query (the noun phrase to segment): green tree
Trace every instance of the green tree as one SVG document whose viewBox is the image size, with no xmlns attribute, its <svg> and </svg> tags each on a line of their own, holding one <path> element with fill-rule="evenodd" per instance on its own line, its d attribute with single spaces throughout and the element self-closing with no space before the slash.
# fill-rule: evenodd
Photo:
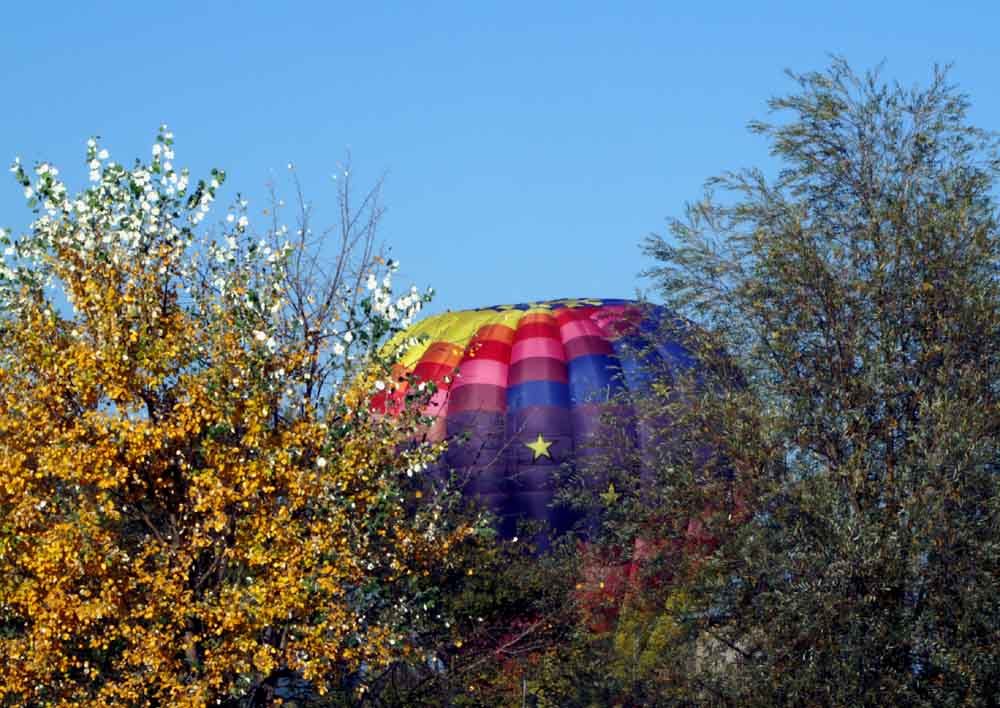
<svg viewBox="0 0 1000 708">
<path fill-rule="evenodd" d="M 751 122 L 750 130 L 768 140 L 780 170 L 771 179 L 759 168 L 728 173 L 709 181 L 706 196 L 670 225 L 669 238 L 654 236 L 644 246 L 657 263 L 650 271 L 667 305 L 700 324 L 705 351 L 725 351 L 742 373 L 737 388 L 722 357 L 682 394 L 660 392 L 656 415 L 670 414 L 678 432 L 652 460 L 659 483 L 705 511 L 697 523 L 715 548 L 696 561 L 678 563 L 672 580 L 646 592 L 648 606 L 675 621 L 674 639 L 644 676 L 680 691 L 668 700 L 728 705 L 996 705 L 1000 694 L 1000 514 L 997 467 L 1000 424 L 1000 249 L 994 193 L 999 164 L 995 136 L 969 124 L 967 100 L 937 68 L 927 86 L 911 88 L 883 81 L 878 70 L 859 75 L 838 58 L 823 72 L 790 75 L 798 90 L 769 102 L 775 122 Z M 683 511 L 662 514 L 653 535 L 670 537 Z M 665 602 L 681 592 L 688 602 Z"/>
</svg>

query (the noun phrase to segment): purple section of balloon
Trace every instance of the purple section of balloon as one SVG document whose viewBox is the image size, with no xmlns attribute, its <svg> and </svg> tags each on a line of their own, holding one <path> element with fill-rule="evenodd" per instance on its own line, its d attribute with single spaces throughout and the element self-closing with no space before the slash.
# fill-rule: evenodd
<svg viewBox="0 0 1000 708">
<path fill-rule="evenodd" d="M 687 325 L 663 308 L 629 303 L 643 314 L 626 334 L 604 336 L 606 343 L 596 342 L 594 334 L 566 343 L 564 361 L 543 358 L 523 360 L 510 366 L 508 387 L 471 385 L 456 388 L 452 393 L 454 405 L 445 420 L 449 446 L 436 473 L 456 475 L 466 494 L 477 497 L 500 518 L 499 531 L 506 536 L 514 535 L 518 519 L 546 522 L 557 534 L 569 528 L 578 518 L 570 510 L 554 502 L 561 483 L 571 480 L 578 485 L 583 478 L 593 485 L 607 484 L 591 461 L 614 466 L 619 452 L 622 465 L 628 464 L 627 452 L 642 448 L 644 442 L 668 433 L 669 421 L 655 418 L 653 423 L 637 424 L 629 398 L 646 392 L 654 378 L 697 366 L 694 356 L 679 340 L 663 338 L 661 324 L 671 322 L 674 331 L 682 331 Z M 609 448 L 609 442 L 618 440 L 619 448 Z M 588 475 L 578 474 L 586 466 Z"/>
</svg>

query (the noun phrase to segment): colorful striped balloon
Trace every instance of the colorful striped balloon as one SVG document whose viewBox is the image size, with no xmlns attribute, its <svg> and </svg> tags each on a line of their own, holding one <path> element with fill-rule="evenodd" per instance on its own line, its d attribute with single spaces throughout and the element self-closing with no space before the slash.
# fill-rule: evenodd
<svg viewBox="0 0 1000 708">
<path fill-rule="evenodd" d="M 504 520 L 500 531 L 509 536 L 518 517 L 548 522 L 558 532 L 574 521 L 570 513 L 552 505 L 560 466 L 576 464 L 589 454 L 589 444 L 600 429 L 602 409 L 622 390 L 641 391 L 649 384 L 648 363 L 687 368 L 695 364 L 694 356 L 680 343 L 649 336 L 658 332 L 665 318 L 676 324 L 678 319 L 662 307 L 615 299 L 565 299 L 445 313 L 425 319 L 403 334 L 421 339 L 421 344 L 408 350 L 397 369 L 398 380 L 434 381 L 439 388 L 426 411 L 435 418 L 430 437 L 451 440 L 439 471 L 463 474 L 465 492 L 479 497 Z M 406 394 L 406 385 L 375 403 L 388 409 L 399 403 Z"/>
</svg>

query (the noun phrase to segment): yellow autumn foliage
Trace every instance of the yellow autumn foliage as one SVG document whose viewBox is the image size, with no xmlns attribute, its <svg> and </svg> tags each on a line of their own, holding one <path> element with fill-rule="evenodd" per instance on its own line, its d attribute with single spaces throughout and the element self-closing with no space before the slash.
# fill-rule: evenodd
<svg viewBox="0 0 1000 708">
<path fill-rule="evenodd" d="M 430 505 L 413 502 L 418 493 L 405 469 L 432 460 L 441 449 L 411 444 L 416 415 L 386 420 L 370 414 L 363 390 L 335 391 L 323 402 L 300 396 L 302 377 L 317 354 L 314 341 L 286 333 L 278 342 L 246 297 L 267 275 L 263 262 L 239 256 L 212 274 L 226 279 L 222 289 L 193 266 L 185 208 L 197 209 L 214 190 L 158 190 L 153 201 L 140 171 L 107 168 L 101 183 L 81 196 L 84 211 L 62 198 L 60 185 L 41 173 L 34 190 L 55 205 L 17 245 L 60 292 L 54 297 L 24 271 L 8 268 L 0 337 L 0 705 L 61 706 L 206 706 L 244 695 L 278 668 L 300 673 L 321 694 L 364 665 L 370 672 L 410 652 L 421 607 L 407 605 L 407 588 L 416 588 L 428 569 L 448 564 L 447 551 L 471 531 L 465 526 L 447 527 Z M 388 370 L 392 362 L 366 361 L 370 371 Z M 158 161 L 144 172 L 157 175 Z"/>
</svg>

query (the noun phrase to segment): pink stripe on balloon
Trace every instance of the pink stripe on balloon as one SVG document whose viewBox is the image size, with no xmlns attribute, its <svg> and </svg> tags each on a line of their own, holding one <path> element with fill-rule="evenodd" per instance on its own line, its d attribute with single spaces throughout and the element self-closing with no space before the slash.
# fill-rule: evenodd
<svg viewBox="0 0 1000 708">
<path fill-rule="evenodd" d="M 561 341 L 550 337 L 532 337 L 517 342 L 513 345 L 511 356 L 511 365 L 523 359 L 535 357 L 547 357 L 556 359 L 560 361 L 565 361 L 565 352 Z"/>
<path fill-rule="evenodd" d="M 432 396 L 425 407 L 423 413 L 428 416 L 437 416 L 441 417 L 446 415 L 449 392 L 447 388 L 439 388 Z"/>
<path fill-rule="evenodd" d="M 427 430 L 425 438 L 430 442 L 439 442 L 444 440 L 447 436 L 447 431 L 446 418 L 442 415 L 435 419 L 434 421 Z"/>
<path fill-rule="evenodd" d="M 467 359 L 461 363 L 454 386 L 458 387 L 469 384 L 483 383 L 503 387 L 507 387 L 508 377 L 508 365 L 499 361 L 486 359 Z"/>
<path fill-rule="evenodd" d="M 602 330 L 592 320 L 574 320 L 563 324 L 560 328 L 561 337 L 563 342 L 567 342 L 572 339 L 582 336 L 604 336 Z"/>
</svg>

